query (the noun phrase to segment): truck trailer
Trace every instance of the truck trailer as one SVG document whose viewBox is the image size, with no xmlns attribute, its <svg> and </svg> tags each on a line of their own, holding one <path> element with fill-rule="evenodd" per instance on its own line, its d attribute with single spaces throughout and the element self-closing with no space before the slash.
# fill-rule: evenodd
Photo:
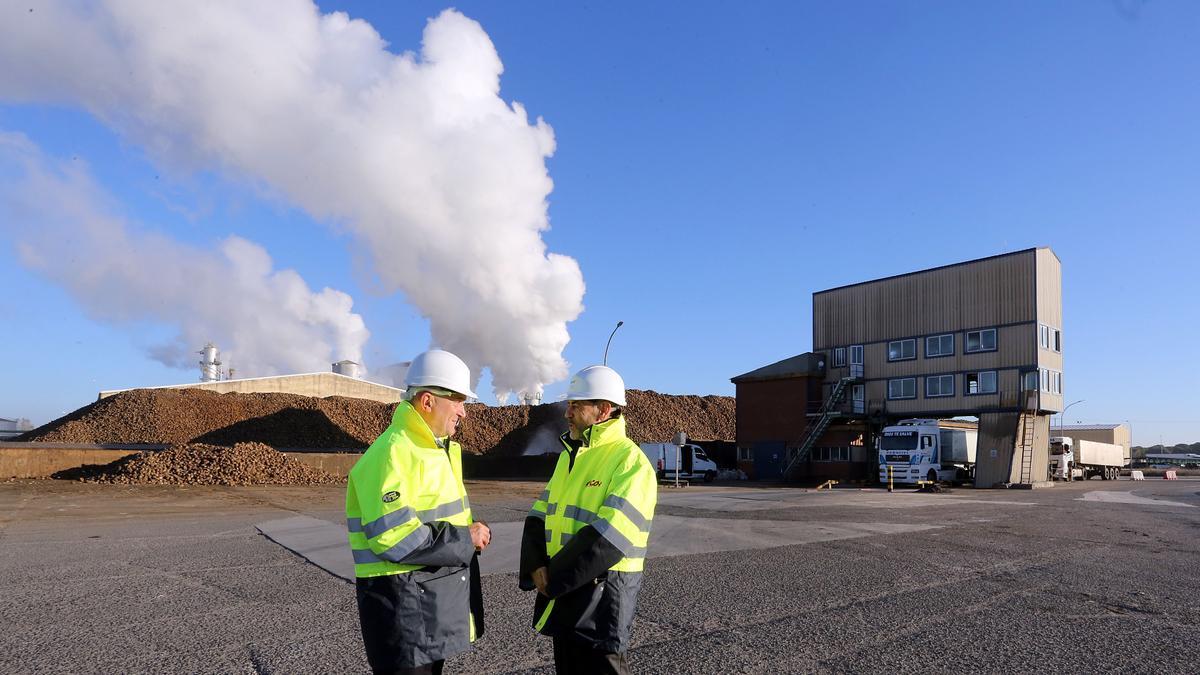
<svg viewBox="0 0 1200 675">
<path fill-rule="evenodd" d="M 1124 449 L 1121 445 L 1074 439 L 1065 437 L 1051 437 L 1050 452 L 1050 463 L 1051 477 L 1056 480 L 1086 480 L 1094 476 L 1099 476 L 1104 480 L 1116 480 L 1125 463 Z"/>
<path fill-rule="evenodd" d="M 884 428 L 879 439 L 879 452 L 880 482 L 887 483 L 889 479 L 888 472 L 890 466 L 892 482 L 914 484 L 919 481 L 964 483 L 974 480 L 978 431 L 977 423 L 962 420 L 905 419 L 895 425 Z"/>
</svg>

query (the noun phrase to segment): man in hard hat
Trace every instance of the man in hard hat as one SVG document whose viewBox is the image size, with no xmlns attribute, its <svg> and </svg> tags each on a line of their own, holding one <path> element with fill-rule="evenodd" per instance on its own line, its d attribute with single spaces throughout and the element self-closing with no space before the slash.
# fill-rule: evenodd
<svg viewBox="0 0 1200 675">
<path fill-rule="evenodd" d="M 416 356 L 407 372 L 405 400 L 397 406 L 390 426 L 365 452 L 349 473 L 346 501 L 347 522 L 356 575 L 356 593 L 362 633 L 369 663 L 374 673 L 440 673 L 446 658 L 465 651 L 483 629 L 477 553 L 490 544 L 490 530 L 485 523 L 473 521 L 462 479 L 460 446 L 449 439 L 465 415 L 464 401 L 474 397 L 468 365 L 450 352 L 431 350 Z"/>
<path fill-rule="evenodd" d="M 650 528 L 657 499 L 657 480 L 652 466 L 637 444 L 627 437 L 622 408 L 626 403 L 624 383 L 619 375 L 607 366 L 592 366 L 579 371 L 569 383 L 566 415 L 569 431 L 561 437 L 564 448 L 549 483 L 525 520 L 521 549 L 520 584 L 523 590 L 536 590 L 534 629 L 553 638 L 555 664 L 557 673 L 628 673 L 624 651 L 628 648 L 636 598 L 640 586 Z"/>
</svg>

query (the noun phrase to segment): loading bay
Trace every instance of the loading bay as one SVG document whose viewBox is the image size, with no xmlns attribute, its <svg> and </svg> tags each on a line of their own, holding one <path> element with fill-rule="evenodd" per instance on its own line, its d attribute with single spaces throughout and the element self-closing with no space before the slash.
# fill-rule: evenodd
<svg viewBox="0 0 1200 675">
<path fill-rule="evenodd" d="M 636 673 L 913 672 L 1194 672 L 1195 628 L 1200 622 L 1200 536 L 1200 480 L 1090 481 L 1031 491 L 958 489 L 940 494 L 847 489 L 819 492 L 738 484 L 662 489 L 629 658 Z M 321 536 L 336 536 L 342 521 L 343 487 L 159 487 L 20 480 L 0 484 L 0 672 L 256 672 L 289 673 L 368 672 L 359 635 L 353 588 L 317 555 L 306 556 L 262 532 L 299 522 Z M 467 483 L 475 515 L 495 525 L 495 545 L 483 554 L 487 632 L 470 653 L 447 662 L 447 673 L 552 672 L 550 642 L 530 630 L 532 598 L 516 588 L 515 560 L 520 524 L 541 483 L 480 481 Z"/>
</svg>

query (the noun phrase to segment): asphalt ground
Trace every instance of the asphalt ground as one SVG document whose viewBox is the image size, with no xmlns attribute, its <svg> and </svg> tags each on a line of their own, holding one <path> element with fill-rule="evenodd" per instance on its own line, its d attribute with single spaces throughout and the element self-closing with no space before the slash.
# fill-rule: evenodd
<svg viewBox="0 0 1200 675">
<path fill-rule="evenodd" d="M 1200 622 L 1200 480 L 1093 481 L 1030 491 L 957 489 L 936 495 L 849 489 L 817 492 L 739 484 L 661 490 L 659 512 L 702 525 L 695 536 L 744 543 L 722 550 L 648 559 L 629 658 L 635 671 L 648 673 L 911 672 L 1195 672 L 1196 625 Z M 257 533 L 254 524 L 298 514 L 341 523 L 343 490 L 336 487 L 179 487 L 98 485 L 52 481 L 0 482 L 0 672 L 230 672 L 299 673 L 366 672 L 352 587 Z M 530 630 L 532 596 L 518 590 L 514 573 L 484 577 L 488 632 L 471 652 L 448 662 L 447 673 L 552 672 L 550 642 Z M 476 516 L 492 522 L 520 522 L 542 484 L 497 481 L 467 484 Z M 797 544 L 747 549 L 746 533 L 770 533 L 791 521 L 804 535 Z"/>
</svg>

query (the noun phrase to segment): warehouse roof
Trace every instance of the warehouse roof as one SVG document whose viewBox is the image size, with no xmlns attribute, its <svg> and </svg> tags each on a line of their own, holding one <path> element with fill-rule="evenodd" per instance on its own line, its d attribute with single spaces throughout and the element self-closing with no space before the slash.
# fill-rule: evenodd
<svg viewBox="0 0 1200 675">
<path fill-rule="evenodd" d="M 340 396 L 369 399 L 389 403 L 396 403 L 402 399 L 405 390 L 328 371 L 323 372 L 257 377 L 150 387 L 139 387 L 135 389 L 198 389 L 214 391 L 221 393 L 289 393 L 315 397 Z M 131 389 L 102 390 L 97 398 L 102 399 Z"/>
<path fill-rule="evenodd" d="M 782 379 L 809 376 L 823 376 L 825 367 L 825 355 L 808 352 L 770 364 L 749 372 L 731 378 L 731 382 L 736 383 Z"/>
<path fill-rule="evenodd" d="M 1082 431 L 1087 430 L 1110 430 L 1125 426 L 1122 424 L 1084 424 L 1080 425 L 1064 425 L 1058 428 L 1065 430 L 1078 430 Z"/>
</svg>

